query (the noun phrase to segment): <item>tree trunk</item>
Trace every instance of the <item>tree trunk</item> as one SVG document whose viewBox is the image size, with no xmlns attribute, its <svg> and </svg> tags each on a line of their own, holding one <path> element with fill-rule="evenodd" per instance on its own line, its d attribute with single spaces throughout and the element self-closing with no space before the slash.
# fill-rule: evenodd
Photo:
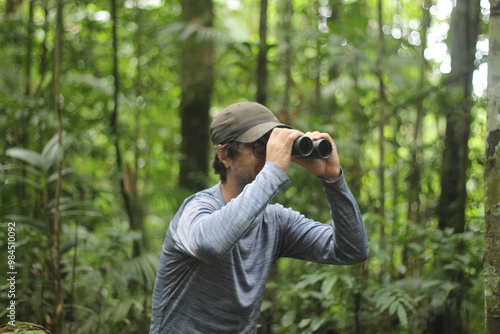
<svg viewBox="0 0 500 334">
<path fill-rule="evenodd" d="M 23 124 L 18 127 L 13 144 L 18 147 L 28 147 L 30 140 L 30 123 L 33 111 L 32 103 L 31 102 L 33 98 L 32 93 L 32 76 L 33 58 L 34 28 L 35 0 L 29 0 L 28 19 L 26 28 L 27 32 L 26 43 L 25 72 L 25 84 L 24 88 L 25 100 L 26 102 L 24 107 L 26 110 L 25 116 L 19 121 Z M 21 183 L 16 186 L 17 192 L 17 198 L 24 199 L 26 192 L 25 184 Z M 17 201 L 17 208 L 16 212 L 20 213 L 24 212 L 21 205 L 22 201 Z M 23 177 L 27 177 L 27 173 L 23 168 L 20 173 Z"/>
<path fill-rule="evenodd" d="M 449 46 L 451 58 L 451 76 L 462 73 L 450 86 L 450 90 L 457 101 L 447 107 L 446 111 L 446 131 L 442 161 L 441 180 L 441 193 L 438 208 L 438 224 L 440 229 L 454 228 L 455 233 L 462 233 L 465 229 L 465 213 L 467 196 L 466 187 L 467 175 L 466 171 L 469 165 L 468 152 L 469 154 L 468 142 L 470 135 L 470 114 L 472 94 L 472 70 L 462 71 L 474 64 L 479 22 L 479 0 L 458 0 L 452 14 L 451 21 Z M 466 332 L 466 323 L 464 317 L 460 315 L 461 304 L 465 292 L 462 288 L 451 292 L 445 304 L 445 309 L 430 322 L 431 332 L 437 334 L 459 334 Z M 457 282 L 463 287 L 464 274 L 462 270 L 447 273 L 447 279 Z M 436 266 L 441 266 L 444 264 L 439 262 Z"/>
<path fill-rule="evenodd" d="M 315 110 L 317 114 L 323 114 L 323 110 L 321 102 L 321 72 L 323 57 L 320 55 L 322 54 L 321 49 L 324 43 L 324 37 L 318 34 L 315 45 L 316 51 L 316 57 L 314 63 L 314 67 L 312 71 L 312 75 L 314 79 L 314 91 L 313 95 L 312 104 L 313 110 Z M 317 19 L 315 19 L 315 23 L 322 27 L 326 27 L 326 18 L 319 14 Z M 320 13 L 320 5 L 318 0 L 315 0 L 313 8 L 314 8 L 314 15 Z M 333 8 L 335 12 L 338 8 Z"/>
<path fill-rule="evenodd" d="M 54 242 L 53 246 L 55 290 L 56 301 L 55 314 L 55 324 L 54 333 L 62 333 L 63 305 L 63 293 L 61 271 L 61 226 L 60 203 L 62 184 L 62 169 L 63 160 L 60 156 L 57 163 L 57 176 L 54 200 L 54 211 L 52 227 L 52 235 Z M 57 0 L 56 24 L 54 48 L 54 72 L 53 77 L 55 106 L 58 123 L 57 132 L 58 136 L 59 154 L 62 154 L 63 141 L 62 128 L 62 110 L 60 98 L 60 79 L 61 67 L 62 45 L 63 23 L 63 0 Z"/>
<path fill-rule="evenodd" d="M 117 11 L 118 7 L 117 0 L 111 0 L 112 37 L 112 55 L 114 84 L 113 101 L 113 109 L 110 120 L 110 131 L 115 150 L 116 157 L 115 157 L 117 169 L 120 174 L 120 189 L 129 223 L 129 229 L 132 231 L 140 231 L 141 224 L 138 221 L 140 214 L 136 203 L 137 199 L 134 197 L 135 189 L 135 182 L 134 177 L 128 165 L 123 163 L 122 152 L 120 144 L 119 119 L 119 99 L 121 87 L 121 83 L 119 73 L 118 50 L 118 37 L 117 30 L 118 26 Z M 135 257 L 140 255 L 142 251 L 140 242 L 135 240 L 132 245 L 132 256 Z"/>
<path fill-rule="evenodd" d="M 35 0 L 29 0 L 29 10 L 27 27 L 27 31 L 26 52 L 27 53 L 26 58 L 26 75 L 25 94 L 27 97 L 31 97 L 32 85 L 32 68 L 33 58 L 34 24 L 34 14 Z"/>
<path fill-rule="evenodd" d="M 414 141 L 411 147 L 411 158 L 410 162 L 411 170 L 408 179 L 408 206 L 407 221 L 421 227 L 425 224 L 422 220 L 420 195 L 421 191 L 421 179 L 423 152 L 423 122 L 425 115 L 424 99 L 419 99 L 416 104 L 417 112 L 415 123 L 415 129 L 413 137 Z M 425 49 L 427 48 L 427 32 L 430 26 L 431 18 L 429 10 L 431 5 L 431 0 L 424 0 L 422 7 L 422 40 L 420 56 L 420 70 L 418 87 L 424 87 L 425 83 L 426 72 L 428 69 L 428 63 L 424 56 Z M 423 264 L 423 258 L 416 254 L 411 254 L 407 244 L 405 244 L 403 254 L 403 262 L 407 267 L 410 274 L 418 274 Z M 412 240 L 418 244 L 423 244 L 424 240 L 420 234 Z M 412 226 L 407 226 L 408 231 L 412 229 Z"/>
<path fill-rule="evenodd" d="M 181 19 L 187 26 L 196 28 L 194 33 L 181 42 L 181 84 L 182 94 L 180 107 L 182 144 L 181 148 L 182 158 L 180 164 L 180 186 L 195 191 L 205 188 L 205 181 L 208 171 L 208 156 L 207 145 L 209 141 L 209 113 L 213 84 L 213 43 L 210 37 L 205 37 L 206 34 L 200 34 L 201 30 L 211 29 L 213 25 L 213 2 L 209 0 L 205 1 L 189 0 L 181 0 L 182 10 Z"/>
<path fill-rule="evenodd" d="M 135 127 L 133 147 L 134 151 L 134 158 L 133 169 L 130 174 L 130 194 L 133 204 L 134 224 L 133 229 L 141 232 L 141 238 L 138 240 L 134 240 L 133 248 L 134 250 L 133 256 L 139 256 L 142 252 L 148 248 L 148 242 L 143 220 L 144 214 L 144 209 L 141 200 L 140 192 L 137 186 L 137 182 L 139 179 L 139 163 L 141 155 L 141 151 L 138 144 L 141 137 L 141 114 L 143 111 L 144 102 L 142 97 L 143 91 L 143 72 L 140 60 L 136 67 L 136 74 L 134 82 L 134 91 L 136 98 L 135 123 Z M 134 36 L 135 51 L 136 59 L 141 59 L 143 55 L 143 35 L 142 31 L 143 27 L 142 17 L 143 11 L 139 5 L 139 0 L 135 4 L 135 20 L 137 27 Z"/>
<path fill-rule="evenodd" d="M 268 77 L 267 62 L 267 52 L 268 48 L 267 41 L 267 16 L 268 0 L 261 0 L 260 7 L 260 14 L 259 37 L 259 51 L 257 61 L 257 102 L 266 105 L 267 103 L 267 81 Z"/>
<path fill-rule="evenodd" d="M 384 75 L 382 67 L 382 63 L 385 53 L 385 39 L 383 29 L 383 0 L 378 0 L 377 4 L 378 12 L 379 38 L 379 48 L 377 53 L 376 70 L 376 74 L 378 78 L 379 86 L 379 93 L 380 117 L 378 127 L 379 125 L 379 156 L 380 156 L 378 173 L 380 193 L 380 202 L 379 213 L 383 221 L 385 221 L 385 139 L 385 124 L 387 99 L 385 90 Z M 384 223 L 380 224 L 380 246 L 381 250 L 386 250 L 386 236 Z M 381 265 L 380 275 L 382 280 L 385 273 L 385 269 L 386 265 L 383 261 Z"/>
<path fill-rule="evenodd" d="M 445 146 L 442 161 L 441 193 L 438 211 L 439 225 L 441 229 L 448 227 L 454 228 L 456 233 L 464 232 L 465 222 L 466 188 L 466 171 L 469 165 L 468 152 L 468 142 L 470 135 L 470 112 L 472 95 L 472 70 L 471 65 L 475 61 L 476 42 L 479 26 L 479 0 L 459 0 L 453 11 L 450 32 L 451 75 L 460 72 L 464 73 L 456 79 L 450 86 L 452 90 L 460 95 L 460 101 L 450 106 L 446 112 L 446 125 Z M 462 72 L 466 68 L 471 68 L 471 70 Z"/>
<path fill-rule="evenodd" d="M 268 0 L 261 0 L 260 5 L 259 41 L 259 50 L 257 58 L 257 69 L 256 73 L 257 81 L 257 87 L 256 102 L 267 105 L 267 84 L 268 80 L 267 55 L 268 48 L 267 41 L 267 24 Z M 272 307 L 261 312 L 259 319 L 259 326 L 257 329 L 257 334 L 265 334 L 272 333 L 273 317 L 273 309 Z M 264 300 L 270 301 L 274 304 L 276 301 L 276 295 L 272 290 L 266 289 L 264 297 Z M 270 276 L 270 280 L 277 276 L 278 271 L 278 267 L 276 264 L 272 269 Z"/>
<path fill-rule="evenodd" d="M 485 231 L 484 256 L 484 272 L 485 320 L 486 334 L 500 333 L 500 213 L 500 0 L 490 0 L 491 8 L 490 12 L 489 31 L 488 80 L 488 97 L 486 136 L 485 190 Z"/>
<path fill-rule="evenodd" d="M 38 81 L 38 85 L 35 91 L 34 95 L 37 96 L 42 92 L 44 88 L 45 78 L 49 71 L 48 67 L 49 59 L 49 54 L 47 44 L 48 46 L 48 39 L 50 28 L 51 30 L 50 23 L 50 14 L 49 9 L 48 2 L 42 2 L 42 7 L 44 15 L 43 26 L 44 35 L 43 39 L 41 43 L 40 58 L 40 63 L 39 67 L 38 74 L 40 78 Z"/>
<path fill-rule="evenodd" d="M 282 103 L 280 107 L 278 118 L 285 124 L 292 124 L 289 114 L 290 114 L 290 91 L 294 84 L 292 76 L 292 41 L 291 41 L 293 32 L 292 29 L 293 4 L 293 0 L 285 0 L 279 4 L 280 8 L 280 15 L 281 25 L 280 30 L 283 36 L 279 47 L 281 60 L 285 81 Z"/>
<path fill-rule="evenodd" d="M 17 13 L 21 4 L 22 1 L 20 0 L 7 0 L 6 3 L 5 8 L 5 12 L 7 15 L 10 14 Z"/>
</svg>

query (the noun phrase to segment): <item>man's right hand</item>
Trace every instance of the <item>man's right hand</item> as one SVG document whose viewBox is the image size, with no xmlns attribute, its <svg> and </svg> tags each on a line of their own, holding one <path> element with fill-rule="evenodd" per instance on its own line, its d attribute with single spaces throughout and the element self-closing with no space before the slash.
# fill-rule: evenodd
<svg viewBox="0 0 500 334">
<path fill-rule="evenodd" d="M 280 167 L 287 173 L 291 160 L 291 155 L 293 143 L 295 139 L 305 134 L 298 130 L 283 128 L 274 128 L 271 134 L 267 144 L 266 151 L 266 161 L 270 161 L 276 164 Z"/>
</svg>

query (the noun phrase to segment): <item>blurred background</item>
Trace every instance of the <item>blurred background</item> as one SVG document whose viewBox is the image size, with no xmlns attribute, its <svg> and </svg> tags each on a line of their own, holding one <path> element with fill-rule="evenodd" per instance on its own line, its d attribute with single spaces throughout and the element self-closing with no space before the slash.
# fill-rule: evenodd
<svg viewBox="0 0 500 334">
<path fill-rule="evenodd" d="M 484 333 L 483 273 L 484 199 L 483 174 L 485 139 L 489 4 L 487 0 L 421 0 L 312 0 L 0 0 L 0 161 L 1 273 L 7 272 L 7 223 L 16 222 L 16 320 L 41 324 L 55 333 L 148 333 L 152 292 L 159 255 L 168 224 L 186 196 L 218 182 L 209 165 L 214 155 L 208 133 L 209 122 L 223 107 L 238 101 L 257 101 L 268 106 L 281 120 L 303 131 L 316 130 L 330 133 L 337 145 L 346 179 L 361 208 L 370 240 L 371 258 L 364 264 L 345 267 L 325 266 L 288 259 L 279 260 L 267 288 L 258 333 Z M 291 183 L 275 200 L 319 221 L 329 222 L 329 215 L 319 182 L 298 166 L 290 167 Z M 8 284 L 0 281 L 1 322 L 7 322 Z"/>
</svg>

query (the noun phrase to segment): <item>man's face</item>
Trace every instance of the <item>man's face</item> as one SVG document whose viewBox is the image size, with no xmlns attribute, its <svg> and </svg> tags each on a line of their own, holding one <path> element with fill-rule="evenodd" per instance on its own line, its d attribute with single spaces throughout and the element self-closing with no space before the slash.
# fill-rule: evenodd
<svg viewBox="0 0 500 334">
<path fill-rule="evenodd" d="M 258 158 L 254 153 L 255 151 L 250 144 L 240 144 L 240 151 L 237 157 L 233 161 L 233 166 L 231 170 L 232 176 L 231 181 L 235 183 L 240 191 L 241 192 L 246 185 L 250 183 L 255 179 L 257 175 L 262 169 L 265 163 L 265 156 L 263 157 L 259 156 Z"/>
</svg>

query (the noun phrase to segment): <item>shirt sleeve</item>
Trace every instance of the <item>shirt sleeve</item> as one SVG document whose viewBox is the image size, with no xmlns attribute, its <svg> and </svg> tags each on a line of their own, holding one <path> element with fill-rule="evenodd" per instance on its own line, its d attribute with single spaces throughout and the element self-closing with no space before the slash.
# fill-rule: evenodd
<svg viewBox="0 0 500 334">
<path fill-rule="evenodd" d="M 271 162 L 266 162 L 265 166 L 252 183 L 248 184 L 240 194 L 225 205 L 211 197 L 203 196 L 195 197 L 186 205 L 180 218 L 173 238 L 178 249 L 203 261 L 209 262 L 221 259 L 254 224 L 262 214 L 269 202 L 289 181 L 287 174 L 277 165 Z"/>
<path fill-rule="evenodd" d="M 361 216 L 359 208 L 342 175 L 339 179 L 333 182 L 321 180 L 329 205 L 332 221 L 332 225 L 320 223 L 305 217 L 297 211 L 280 207 L 283 230 L 281 256 L 328 264 L 355 264 L 365 261 L 369 255 L 368 239 Z"/>
</svg>

